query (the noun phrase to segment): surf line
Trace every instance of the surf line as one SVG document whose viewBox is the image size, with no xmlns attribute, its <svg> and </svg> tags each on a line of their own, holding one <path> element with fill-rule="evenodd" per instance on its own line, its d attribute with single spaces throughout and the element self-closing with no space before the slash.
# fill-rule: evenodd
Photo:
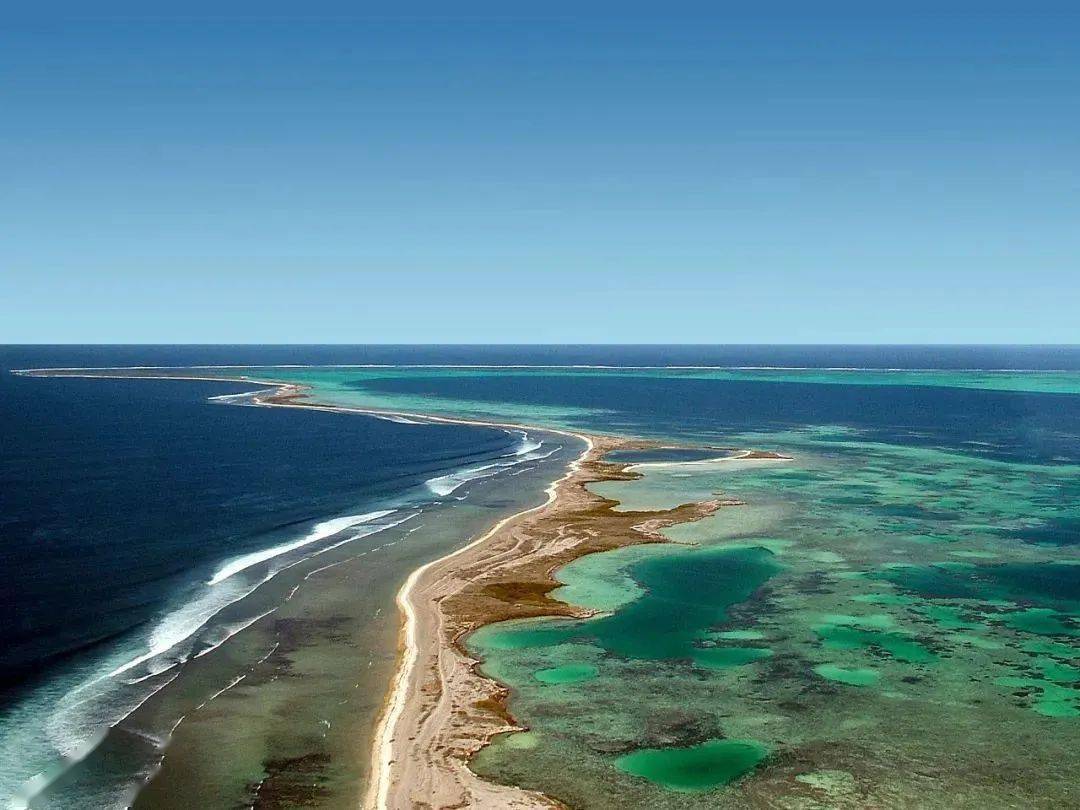
<svg viewBox="0 0 1080 810">
<path fill-rule="evenodd" d="M 250 401 L 261 407 L 291 408 L 336 413 L 353 413 L 377 417 L 395 416 L 429 423 L 456 424 L 562 435 L 581 441 L 585 446 L 577 458 L 568 464 L 565 473 L 548 485 L 544 502 L 504 518 L 479 537 L 466 545 L 413 571 L 397 593 L 396 602 L 403 619 L 401 654 L 377 728 L 372 753 L 372 772 L 363 806 L 381 810 L 388 807 L 396 728 L 405 707 L 411 680 L 419 658 L 419 648 L 416 641 L 418 621 L 412 593 L 423 574 L 435 566 L 484 544 L 511 522 L 548 506 L 556 500 L 559 485 L 573 476 L 594 448 L 593 436 L 561 428 L 425 414 L 408 411 L 322 404 L 316 402 L 281 401 L 277 398 L 302 396 L 311 386 L 268 379 L 166 374 L 105 374 L 96 372 L 128 369 L 78 369 L 89 373 L 54 375 L 97 378 L 179 379 L 247 383 L 270 386 L 270 390 L 253 394 Z"/>
<path fill-rule="evenodd" d="M 410 690 L 411 681 L 417 665 L 420 650 L 416 640 L 418 623 L 417 613 L 413 600 L 413 593 L 417 584 L 428 570 L 484 544 L 507 525 L 523 516 L 547 507 L 556 500 L 559 485 L 570 478 L 593 449 L 594 445 L 591 436 L 560 430 L 555 432 L 574 437 L 584 442 L 585 448 L 577 458 L 569 464 L 565 473 L 546 487 L 546 499 L 542 503 L 504 518 L 482 535 L 465 546 L 426 564 L 412 572 L 397 594 L 396 601 L 404 620 L 402 631 L 402 653 L 392 684 L 386 707 L 377 728 L 372 757 L 371 777 L 363 806 L 375 810 L 387 809 L 392 778 L 393 747 L 398 723 L 404 710 Z"/>
</svg>

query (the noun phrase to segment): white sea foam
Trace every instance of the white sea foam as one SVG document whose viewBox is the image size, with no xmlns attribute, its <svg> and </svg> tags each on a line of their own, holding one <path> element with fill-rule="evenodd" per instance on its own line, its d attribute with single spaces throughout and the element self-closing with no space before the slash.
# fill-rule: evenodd
<svg viewBox="0 0 1080 810">
<path fill-rule="evenodd" d="M 206 584 L 213 586 L 218 584 L 246 569 L 258 564 L 334 535 L 354 526 L 370 522 L 392 514 L 395 510 L 391 509 L 337 518 L 316 524 L 307 535 L 295 541 L 237 557 L 223 565 Z"/>
<path fill-rule="evenodd" d="M 447 474 L 429 479 L 426 483 L 427 489 L 439 497 L 449 496 L 462 486 L 471 481 L 491 477 L 502 471 L 526 462 L 547 458 L 559 450 L 561 446 L 543 453 L 538 452 L 543 446 L 543 442 L 531 439 L 526 431 L 506 431 L 519 434 L 522 440 L 513 452 L 491 463 L 464 468 Z"/>
<path fill-rule="evenodd" d="M 495 475 L 502 469 L 503 465 L 493 463 L 485 465 L 467 468 L 430 479 L 426 483 L 427 488 L 434 494 L 440 497 L 448 496 L 460 487 L 470 481 Z"/>
<path fill-rule="evenodd" d="M 400 519 L 387 523 L 381 523 L 376 526 L 369 526 L 343 539 L 321 549 L 316 554 L 318 555 L 337 548 L 345 544 L 400 525 L 417 516 L 422 512 L 418 511 L 406 515 Z"/>
<path fill-rule="evenodd" d="M 560 445 L 544 453 L 534 452 L 530 453 L 526 461 L 533 461 L 542 460 L 548 458 L 563 448 Z"/>
<path fill-rule="evenodd" d="M 227 587 L 207 590 L 195 599 L 167 613 L 150 632 L 147 651 L 131 659 L 109 672 L 107 677 L 115 677 L 142 664 L 150 662 L 190 638 L 221 610 L 252 592 L 259 583 L 239 583 L 230 583 Z M 151 664 L 150 672 L 159 668 L 161 672 L 172 666 L 176 661 L 162 661 Z"/>
<path fill-rule="evenodd" d="M 540 442 L 530 439 L 526 432 L 521 432 L 521 443 L 515 451 L 514 455 L 519 456 L 525 455 L 533 452 L 537 450 L 542 446 L 542 442 Z"/>
<path fill-rule="evenodd" d="M 376 520 L 394 513 L 392 509 L 336 518 L 318 523 L 303 537 L 295 541 L 237 557 L 223 565 L 207 584 L 211 587 L 195 599 L 167 613 L 152 630 L 146 651 L 110 671 L 107 677 L 114 677 L 151 661 L 150 674 L 166 670 L 177 662 L 168 660 L 154 661 L 193 636 L 221 610 L 248 595 L 258 586 L 278 572 L 273 570 L 260 582 L 227 581 L 236 574 L 253 566 L 345 531 L 350 528 Z M 349 541 L 382 530 L 390 526 L 371 526 L 369 532 L 355 534 Z"/>
<path fill-rule="evenodd" d="M 275 389 L 260 389 L 252 391 L 244 392 L 232 394 L 220 395 L 208 397 L 208 401 L 227 403 L 233 403 L 237 401 L 251 398 L 263 394 L 268 394 L 273 393 Z"/>
<path fill-rule="evenodd" d="M 277 609 L 276 607 L 240 622 L 226 625 L 222 627 L 220 633 L 209 646 L 194 655 L 194 658 L 199 658 L 215 650 L 235 635 L 240 632 L 246 629 L 258 621 L 275 612 Z"/>
<path fill-rule="evenodd" d="M 374 413 L 371 414 L 374 418 L 399 424 L 416 425 L 431 425 L 430 421 L 409 418 L 395 414 L 380 414 Z"/>
</svg>

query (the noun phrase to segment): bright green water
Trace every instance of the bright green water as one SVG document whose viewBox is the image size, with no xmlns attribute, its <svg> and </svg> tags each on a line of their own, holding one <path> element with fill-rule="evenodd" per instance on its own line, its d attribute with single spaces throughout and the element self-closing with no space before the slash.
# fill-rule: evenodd
<svg viewBox="0 0 1080 810">
<path fill-rule="evenodd" d="M 537 671 L 534 676 L 539 681 L 546 684 L 556 685 L 570 683 L 575 683 L 595 678 L 597 674 L 597 668 L 587 664 L 567 664 L 565 665 Z"/>
<path fill-rule="evenodd" d="M 644 749 L 618 758 L 615 764 L 619 770 L 651 781 L 673 790 L 691 792 L 707 791 L 729 783 L 756 767 L 768 754 L 767 748 L 753 740 L 711 740 L 692 747 L 660 749 Z"/>
<path fill-rule="evenodd" d="M 829 680 L 853 686 L 872 686 L 877 684 L 879 677 L 877 671 L 869 668 L 843 667 L 831 664 L 819 664 L 813 668 L 816 673 Z"/>
</svg>

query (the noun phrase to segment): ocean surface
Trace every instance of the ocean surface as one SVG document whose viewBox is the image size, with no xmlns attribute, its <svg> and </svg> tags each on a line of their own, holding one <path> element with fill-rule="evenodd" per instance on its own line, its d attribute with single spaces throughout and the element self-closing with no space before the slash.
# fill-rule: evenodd
<svg viewBox="0 0 1080 810">
<path fill-rule="evenodd" d="M 8 373 L 13 368 L 65 365 L 116 365 L 134 361 L 173 364 L 221 358 L 217 351 L 5 347 L 0 352 L 0 596 L 4 618 L 0 632 L 0 801 L 28 795 L 62 774 L 101 743 L 103 733 L 167 685 L 191 661 L 201 658 L 275 606 L 265 603 L 244 612 L 237 605 L 260 586 L 304 561 L 346 545 L 357 552 L 375 548 L 420 524 L 419 516 L 440 504 L 465 505 L 471 487 L 546 461 L 554 448 L 521 432 L 447 424 L 418 424 L 344 414 L 240 406 L 254 386 L 219 382 L 26 378 Z M 76 782 L 83 804 L 72 803 L 73 790 L 57 790 L 37 802 L 41 806 L 85 806 L 89 782 L 104 801 L 128 794 L 123 772 Z M 141 778 L 150 765 L 134 756 L 128 766 Z M 369 557 L 378 571 L 383 556 Z M 390 577 L 407 574 L 389 567 Z"/>
<path fill-rule="evenodd" d="M 719 806 L 784 798 L 852 806 L 949 790 L 960 805 L 991 806 L 1007 793 L 1026 806 L 1060 806 L 1078 787 L 1062 764 L 1080 742 L 1080 544 L 1080 348 L 1055 347 L 91 347 L 4 349 L 4 367 L 209 366 L 198 373 L 307 384 L 313 398 L 330 403 L 618 433 L 709 449 L 642 466 L 643 480 L 597 488 L 629 510 L 665 508 L 721 492 L 747 504 L 670 534 L 681 545 L 638 547 L 582 559 L 561 570 L 561 598 L 608 613 L 583 623 L 536 621 L 482 630 L 470 642 L 490 674 L 512 687 L 511 711 L 531 729 L 485 749 L 473 766 L 488 777 L 548 792 L 575 806 Z M 493 517 L 532 499 L 573 454 L 548 437 L 464 426 L 416 426 L 356 416 L 242 407 L 245 398 L 208 400 L 257 388 L 251 383 L 3 377 L 2 527 L 5 624 L 3 739 L 5 787 L 25 778 L 49 747 L 93 733 L 138 699 L 130 680 L 156 688 L 174 669 L 227 637 L 252 638 L 263 622 L 238 632 L 250 616 L 214 622 L 212 607 L 264 581 L 276 569 L 347 539 L 358 550 L 409 528 L 389 525 L 422 509 L 476 508 L 469 520 L 445 517 L 425 553 L 443 553 Z M 272 759 L 230 740 L 246 772 L 213 776 L 241 798 Z M 195 750 L 218 727 L 186 720 L 167 744 L 159 784 L 168 783 L 170 751 Z M 740 465 L 725 451 L 748 446 L 793 455 L 789 464 Z M 124 780 L 98 770 L 90 782 L 105 796 Z M 71 699 L 105 675 L 106 699 Z M 191 754 L 181 761 L 209 773 L 214 766 Z M 217 701 L 239 700 L 254 678 Z M 42 805 L 65 806 L 63 789 Z"/>
</svg>

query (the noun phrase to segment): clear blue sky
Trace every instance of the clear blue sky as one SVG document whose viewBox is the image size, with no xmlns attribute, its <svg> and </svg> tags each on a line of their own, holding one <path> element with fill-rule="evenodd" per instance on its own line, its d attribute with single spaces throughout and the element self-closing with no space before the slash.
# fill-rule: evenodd
<svg viewBox="0 0 1080 810">
<path fill-rule="evenodd" d="M 11 18 L 0 31 L 0 342 L 1080 342 L 1080 7 L 1075 3 L 656 3 L 645 5 L 588 3 L 274 4 L 253 5 L 80 3 L 45 16 Z"/>
</svg>

